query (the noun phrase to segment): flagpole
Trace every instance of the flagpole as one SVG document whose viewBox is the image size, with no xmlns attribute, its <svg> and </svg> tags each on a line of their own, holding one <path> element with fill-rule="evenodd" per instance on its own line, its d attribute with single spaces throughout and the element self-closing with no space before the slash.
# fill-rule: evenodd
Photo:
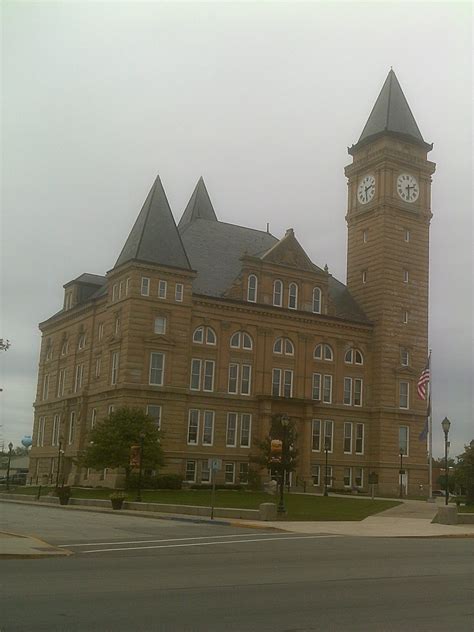
<svg viewBox="0 0 474 632">
<path fill-rule="evenodd" d="M 429 417 L 428 421 L 429 427 L 428 429 L 429 433 L 429 443 L 428 447 L 429 465 L 429 495 L 428 500 L 432 502 L 433 496 L 432 497 L 433 487 L 432 456 L 433 443 L 432 438 L 432 394 L 431 381 L 432 377 L 431 360 L 431 348 L 429 352 L 429 357 L 428 364 L 430 371 L 430 377 L 428 386 L 429 392 L 428 406 L 429 408 Z"/>
</svg>

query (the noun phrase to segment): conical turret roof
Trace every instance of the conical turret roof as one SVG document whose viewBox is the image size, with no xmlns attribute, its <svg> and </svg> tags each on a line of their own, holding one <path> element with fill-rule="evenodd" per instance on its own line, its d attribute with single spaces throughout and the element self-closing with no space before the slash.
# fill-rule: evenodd
<svg viewBox="0 0 474 632">
<path fill-rule="evenodd" d="M 191 269 L 190 264 L 175 222 L 159 176 L 157 176 L 117 261 L 115 267 L 132 260 L 186 269 Z"/>
<path fill-rule="evenodd" d="M 191 197 L 181 218 L 178 225 L 181 228 L 197 219 L 204 219 L 214 221 L 218 221 L 203 179 L 201 176 L 195 188 Z"/>
<path fill-rule="evenodd" d="M 382 133 L 394 133 L 402 136 L 408 140 L 426 145 L 400 85 L 393 69 L 391 69 L 388 74 L 381 91 L 359 138 L 358 144 Z"/>
</svg>

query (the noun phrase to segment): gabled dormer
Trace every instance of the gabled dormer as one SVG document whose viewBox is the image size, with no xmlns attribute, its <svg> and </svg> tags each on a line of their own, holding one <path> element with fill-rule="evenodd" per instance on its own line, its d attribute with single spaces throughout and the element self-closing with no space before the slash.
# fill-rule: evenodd
<svg viewBox="0 0 474 632">
<path fill-rule="evenodd" d="M 87 301 L 99 292 L 106 282 L 106 278 L 104 276 L 87 273 L 84 273 L 75 279 L 67 283 L 63 286 L 65 291 L 64 298 L 63 311 L 67 311 L 78 305 Z"/>
</svg>

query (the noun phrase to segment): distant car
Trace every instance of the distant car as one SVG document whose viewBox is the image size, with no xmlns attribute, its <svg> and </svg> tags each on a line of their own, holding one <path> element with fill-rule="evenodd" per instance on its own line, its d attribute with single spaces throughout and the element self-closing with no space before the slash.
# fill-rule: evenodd
<svg viewBox="0 0 474 632">
<path fill-rule="evenodd" d="M 446 494 L 445 491 L 441 490 L 433 490 L 432 492 L 432 496 L 435 497 L 445 497 Z"/>
</svg>

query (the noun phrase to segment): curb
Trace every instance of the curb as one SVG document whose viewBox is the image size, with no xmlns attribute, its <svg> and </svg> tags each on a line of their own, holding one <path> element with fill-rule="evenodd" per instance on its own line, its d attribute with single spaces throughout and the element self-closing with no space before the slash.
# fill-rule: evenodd
<svg viewBox="0 0 474 632">
<path fill-rule="evenodd" d="M 32 540 L 37 543 L 48 548 L 51 552 L 25 553 L 0 553 L 0 559 L 39 559 L 49 557 L 68 557 L 74 554 L 73 552 L 65 548 L 60 548 L 50 544 L 49 543 L 34 536 L 4 531 L 0 531 L 0 534 L 29 541 Z M 50 550 L 54 548 L 54 553 Z"/>
</svg>

